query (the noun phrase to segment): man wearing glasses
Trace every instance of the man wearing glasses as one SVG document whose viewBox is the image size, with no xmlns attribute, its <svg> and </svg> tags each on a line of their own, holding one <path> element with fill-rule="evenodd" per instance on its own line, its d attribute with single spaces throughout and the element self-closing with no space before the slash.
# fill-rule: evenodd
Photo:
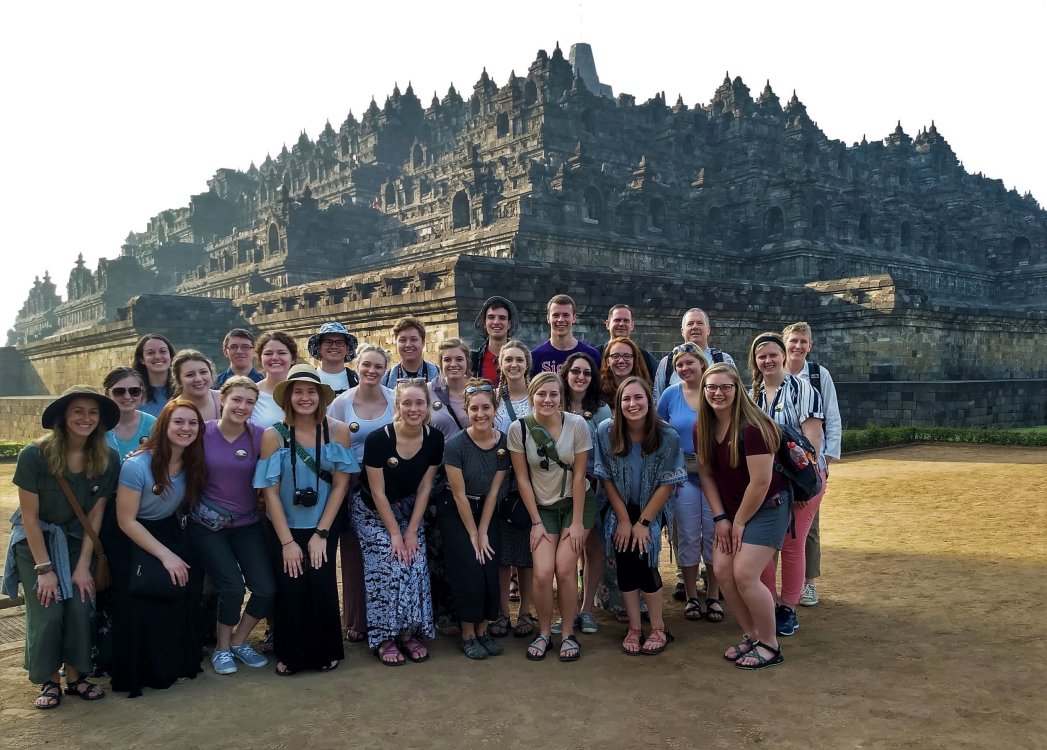
<svg viewBox="0 0 1047 750">
<path fill-rule="evenodd" d="M 254 336 L 247 330 L 240 328 L 229 330 L 223 340 L 223 353 L 230 362 L 230 366 L 226 371 L 219 375 L 216 381 L 216 388 L 220 388 L 233 375 L 241 375 L 249 377 L 255 382 L 259 382 L 263 378 L 262 374 L 256 371 L 253 364 L 254 360 L 253 350 L 254 346 Z"/>
<path fill-rule="evenodd" d="M 635 326 L 631 309 L 628 304 L 616 304 L 610 308 L 605 324 L 609 335 L 609 340 L 618 337 L 630 339 Z M 639 348 L 648 372 L 653 376 L 658 364 L 652 354 L 645 349 Z"/>
<path fill-rule="evenodd" d="M 702 351 L 710 365 L 723 362 L 736 367 L 732 356 L 722 350 L 710 346 L 708 340 L 711 329 L 708 317 L 704 311 L 699 308 L 691 308 L 684 314 L 681 325 L 681 335 L 684 342 L 691 342 L 697 345 Z M 670 364 L 672 355 L 668 355 L 659 362 L 654 379 L 654 394 L 656 399 L 669 385 L 680 381 Z"/>
<path fill-rule="evenodd" d="M 308 349 L 311 357 L 321 362 L 318 372 L 321 382 L 331 386 L 337 396 L 359 384 L 359 377 L 347 364 L 355 358 L 358 340 L 338 321 L 323 323 L 318 333 L 308 339 Z"/>
</svg>

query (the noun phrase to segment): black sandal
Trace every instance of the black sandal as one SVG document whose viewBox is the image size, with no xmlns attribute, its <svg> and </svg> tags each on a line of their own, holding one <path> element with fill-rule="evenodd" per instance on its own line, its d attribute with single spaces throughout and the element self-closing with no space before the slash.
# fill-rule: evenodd
<svg viewBox="0 0 1047 750">
<path fill-rule="evenodd" d="M 784 660 L 780 647 L 776 649 L 759 641 L 754 641 L 749 652 L 741 656 L 734 662 L 737 668 L 749 671 L 753 671 L 771 667 L 781 664 Z M 741 659 L 751 658 L 756 660 L 756 664 L 750 665 L 745 665 L 741 663 Z M 766 657 L 758 650 L 761 648 L 771 652 L 772 656 Z"/>
<path fill-rule="evenodd" d="M 62 689 L 60 684 L 50 680 L 43 682 L 42 688 L 36 699 L 37 701 L 42 697 L 52 700 L 54 702 L 44 705 L 34 702 L 35 708 L 42 710 L 48 710 L 56 708 L 61 704 L 62 696 Z"/>
<path fill-rule="evenodd" d="M 89 682 L 83 675 L 79 679 L 72 682 L 68 682 L 64 691 L 66 695 L 74 695 L 86 701 L 93 701 L 103 699 L 106 694 L 103 688 L 97 684 Z M 82 690 L 78 689 L 81 686 L 87 686 Z M 91 692 L 95 690 L 96 688 L 98 692 Z"/>
<path fill-rule="evenodd" d="M 725 618 L 725 614 L 718 600 L 711 598 L 706 598 L 705 601 L 706 607 L 705 618 L 708 622 L 717 623 L 722 622 Z M 717 607 L 717 609 L 713 609 L 713 605 Z"/>
<path fill-rule="evenodd" d="M 564 635 L 561 641 L 559 659 L 562 662 L 572 662 L 578 660 L 581 654 L 580 644 L 573 635 Z M 574 653 L 565 656 L 563 651 L 573 649 Z"/>
</svg>

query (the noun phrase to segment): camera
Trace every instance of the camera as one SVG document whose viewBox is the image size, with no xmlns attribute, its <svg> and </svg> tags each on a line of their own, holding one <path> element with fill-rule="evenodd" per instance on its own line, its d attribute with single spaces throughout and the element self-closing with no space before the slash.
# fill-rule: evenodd
<svg viewBox="0 0 1047 750">
<path fill-rule="evenodd" d="M 306 488 L 304 489 L 296 489 L 293 500 L 293 504 L 302 506 L 306 508 L 312 508 L 317 504 L 318 498 L 316 490 L 312 488 Z"/>
</svg>

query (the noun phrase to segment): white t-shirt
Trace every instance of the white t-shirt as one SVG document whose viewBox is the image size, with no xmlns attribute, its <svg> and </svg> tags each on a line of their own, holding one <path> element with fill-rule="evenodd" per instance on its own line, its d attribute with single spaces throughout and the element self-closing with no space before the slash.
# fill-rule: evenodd
<svg viewBox="0 0 1047 750">
<path fill-rule="evenodd" d="M 532 436 L 528 434 L 526 440 L 526 456 L 530 469 L 531 484 L 539 506 L 551 506 L 564 497 L 571 496 L 573 485 L 573 472 L 564 471 L 552 458 L 548 460 L 548 469 L 540 467 L 543 459 L 537 452 L 537 446 Z M 593 447 L 590 431 L 583 417 L 569 413 L 563 413 L 564 421 L 560 436 L 554 446 L 561 462 L 569 466 L 573 466 L 575 455 L 580 452 L 591 451 Z M 520 422 L 513 422 L 509 427 L 507 435 L 507 444 L 511 452 L 520 453 L 524 451 L 523 439 Z M 561 487 L 564 491 L 561 497 Z"/>
<path fill-rule="evenodd" d="M 337 394 L 348 390 L 349 386 L 347 373 L 344 367 L 336 373 L 329 373 L 319 368 L 317 372 L 322 383 L 329 385 Z"/>
</svg>

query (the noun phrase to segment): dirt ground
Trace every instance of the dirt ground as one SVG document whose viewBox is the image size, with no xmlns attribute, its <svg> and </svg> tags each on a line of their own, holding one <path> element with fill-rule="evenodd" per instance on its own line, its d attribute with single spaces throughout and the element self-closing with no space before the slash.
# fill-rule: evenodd
<svg viewBox="0 0 1047 750">
<path fill-rule="evenodd" d="M 34 711 L 18 644 L 0 647 L 0 733 L 5 747 L 282 748 L 318 747 L 629 748 L 643 745 L 676 748 L 1047 748 L 1047 647 L 1041 637 L 1047 609 L 1047 450 L 975 446 L 916 446 L 856 456 L 834 466 L 822 514 L 823 566 L 818 607 L 801 609 L 799 634 L 784 641 L 785 664 L 760 674 L 740 671 L 723 661 L 720 654 L 739 634 L 730 617 L 722 624 L 684 622 L 679 604 L 669 600 L 668 621 L 678 638 L 662 656 L 629 658 L 618 650 L 623 628 L 601 613 L 599 635 L 582 636 L 583 658 L 576 664 L 526 661 L 523 641 L 506 638 L 507 655 L 480 662 L 468 662 L 451 639 L 439 638 L 429 663 L 386 669 L 360 645 L 347 646 L 347 659 L 335 673 L 278 678 L 268 668 L 219 678 L 208 667 L 200 677 L 132 701 L 114 694 L 94 705 L 67 697 L 57 711 Z M 6 516 L 14 505 L 9 466 L 0 467 L 0 511 Z M 666 580 L 673 575 L 663 558 Z"/>
</svg>

